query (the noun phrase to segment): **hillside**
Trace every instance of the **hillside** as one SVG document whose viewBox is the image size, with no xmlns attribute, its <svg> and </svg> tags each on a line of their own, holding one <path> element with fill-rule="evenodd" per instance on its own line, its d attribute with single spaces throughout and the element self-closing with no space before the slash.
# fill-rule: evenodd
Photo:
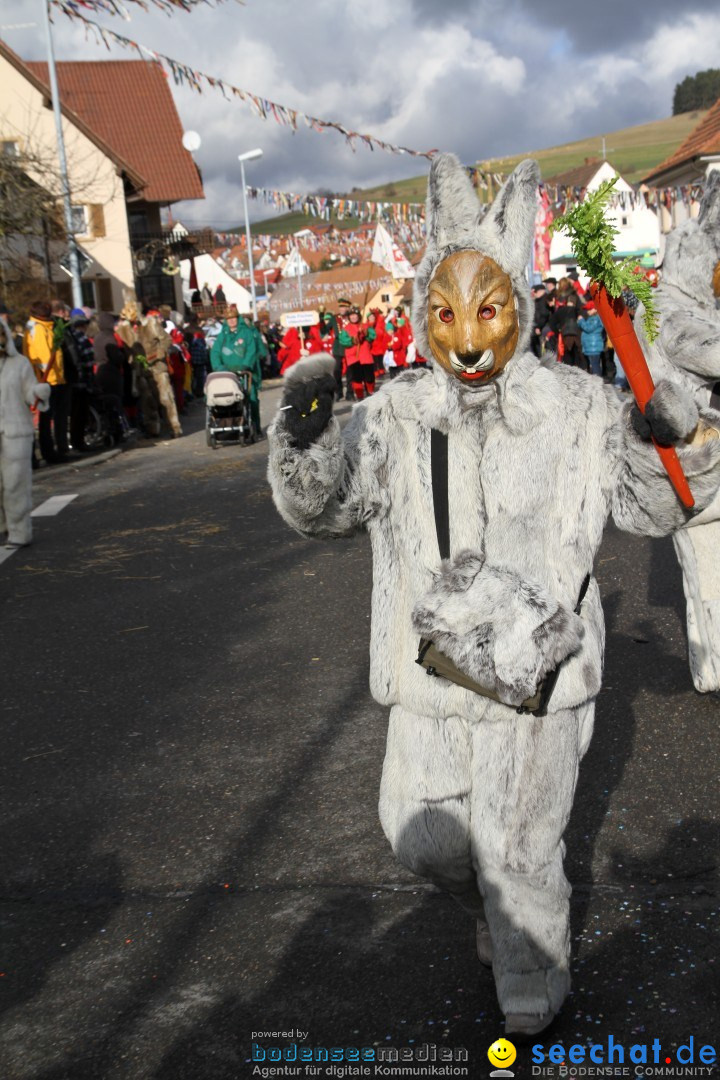
<svg viewBox="0 0 720 1080">
<path fill-rule="evenodd" d="M 637 182 L 646 174 L 675 150 L 704 116 L 705 112 L 697 111 L 604 134 L 607 158 L 629 182 Z M 603 133 L 593 137 L 541 150 L 528 150 L 513 156 L 481 161 L 477 164 L 489 172 L 507 174 L 524 157 L 534 157 L 539 161 L 543 177 L 549 177 L 582 164 L 586 157 L 602 157 Z M 374 201 L 420 202 L 424 200 L 426 192 L 426 175 L 414 177 L 352 192 L 352 197 Z M 252 233 L 269 233 L 283 235 L 313 224 L 318 220 L 299 213 L 290 213 L 258 222 L 252 226 Z M 347 218 L 339 224 L 341 228 L 352 228 L 358 224 L 357 220 Z"/>
</svg>

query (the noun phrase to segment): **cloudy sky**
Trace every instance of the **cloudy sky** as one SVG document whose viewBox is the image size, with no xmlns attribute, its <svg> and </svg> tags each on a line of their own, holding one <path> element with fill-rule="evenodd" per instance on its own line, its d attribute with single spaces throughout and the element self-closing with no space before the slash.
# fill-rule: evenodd
<svg viewBox="0 0 720 1080">
<path fill-rule="evenodd" d="M 567 0 L 247 0 L 243 6 L 231 1 L 217 7 L 203 6 L 190 14 L 134 13 L 131 23 L 107 16 L 98 20 L 128 37 L 266 98 L 412 148 L 454 150 L 467 163 L 502 154 L 528 151 L 671 115 L 673 85 L 687 74 L 720 65 L 720 14 L 716 0 L 655 0 L 647 4 L 608 0 L 602 4 L 572 3 Z M 248 183 L 297 192 L 325 189 L 341 192 L 427 171 L 426 161 L 348 147 L 340 136 L 302 131 L 295 135 L 272 119 L 261 122 L 246 105 L 225 101 L 220 93 L 205 89 L 202 95 L 172 87 L 184 128 L 199 131 L 203 144 L 195 156 L 204 174 L 206 201 L 179 205 L 178 214 L 185 222 L 231 225 L 242 221 L 237 153 L 262 146 L 264 158 L 248 166 Z M 54 25 L 57 59 L 130 58 L 131 54 L 86 41 L 83 28 L 58 12 Z M 7 43 L 26 59 L 44 59 L 43 38 L 37 27 L 0 30 Z M 32 23 L 37 17 L 38 0 L 0 0 L 0 24 Z M 256 203 L 250 210 L 252 219 L 267 217 L 267 207 Z M 151 112 L 137 123 L 152 124 Z"/>
</svg>

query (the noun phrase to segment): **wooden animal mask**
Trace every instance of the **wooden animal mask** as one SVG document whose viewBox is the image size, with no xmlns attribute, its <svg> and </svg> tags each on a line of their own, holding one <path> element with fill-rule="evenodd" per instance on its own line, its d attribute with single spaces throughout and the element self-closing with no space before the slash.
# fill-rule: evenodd
<svg viewBox="0 0 720 1080">
<path fill-rule="evenodd" d="M 519 331 L 518 313 L 510 277 L 490 258 L 477 251 L 467 250 L 451 254 L 439 264 L 430 283 L 428 302 L 428 338 L 433 357 L 449 373 L 465 383 L 488 382 L 502 371 L 514 353 L 517 346 Z"/>
<path fill-rule="evenodd" d="M 526 346 L 532 327 L 533 310 L 527 278 L 535 225 L 539 171 L 536 161 L 525 160 L 514 170 L 487 211 L 478 200 L 466 170 L 454 154 L 440 154 L 432 160 L 428 184 L 427 213 L 427 247 L 414 281 L 413 326 L 419 354 L 432 355 L 444 369 L 466 382 L 479 384 L 498 375 L 516 350 Z"/>
</svg>

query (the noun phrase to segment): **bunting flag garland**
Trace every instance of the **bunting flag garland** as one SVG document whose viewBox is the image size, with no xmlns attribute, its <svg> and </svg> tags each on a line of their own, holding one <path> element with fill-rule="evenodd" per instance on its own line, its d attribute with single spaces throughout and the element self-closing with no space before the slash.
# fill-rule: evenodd
<svg viewBox="0 0 720 1080">
<path fill-rule="evenodd" d="M 119 15 L 129 22 L 130 18 L 129 11 L 120 0 L 64 0 L 64 4 L 57 4 L 57 0 L 53 0 L 62 10 L 64 6 L 72 10 L 77 17 L 82 17 L 81 11 L 87 11 L 97 14 Z M 173 11 L 180 10 L 189 12 L 203 4 L 210 6 L 225 2 L 225 0 L 125 0 L 125 2 L 136 6 L 147 12 L 153 7 L 157 8 L 169 16 Z M 234 0 L 244 6 L 245 0 Z"/>
<path fill-rule="evenodd" d="M 194 91 L 201 93 L 204 84 L 221 92 L 227 99 L 238 98 L 251 107 L 261 119 L 266 120 L 270 115 L 279 123 L 296 131 L 301 120 L 310 129 L 321 133 L 328 129 L 337 131 L 354 151 L 357 143 L 364 145 L 371 150 L 379 149 L 387 152 L 431 159 L 438 150 L 419 151 L 389 143 L 374 136 L 353 131 L 334 121 L 323 120 L 261 97 L 197 70 L 115 32 L 84 16 L 79 10 L 78 0 L 53 0 L 54 4 L 68 17 L 80 22 L 109 48 L 112 43 L 135 52 L 144 59 L 151 59 L 170 72 L 177 86 L 187 85 Z M 101 3 L 116 3 L 120 0 L 90 0 Z M 175 0 L 160 0 L 172 4 Z"/>
<path fill-rule="evenodd" d="M 247 185 L 246 189 L 248 197 L 263 202 L 276 210 L 287 212 L 298 212 L 327 221 L 331 221 L 331 214 L 339 219 L 352 218 L 363 221 L 372 221 L 382 217 L 389 218 L 398 223 L 423 221 L 425 216 L 425 203 L 414 203 L 358 200 L 345 196 L 304 195 Z"/>
<path fill-rule="evenodd" d="M 703 184 L 693 184 L 675 187 L 653 188 L 643 185 L 631 191 L 614 191 L 608 205 L 614 209 L 633 210 L 639 207 L 645 207 L 656 210 L 663 208 L 669 211 L 679 202 L 683 203 L 688 210 L 702 198 Z M 542 183 L 540 187 L 541 193 L 544 189 L 554 210 L 565 211 L 561 208 L 575 206 L 585 198 L 586 188 L 558 186 Z"/>
</svg>

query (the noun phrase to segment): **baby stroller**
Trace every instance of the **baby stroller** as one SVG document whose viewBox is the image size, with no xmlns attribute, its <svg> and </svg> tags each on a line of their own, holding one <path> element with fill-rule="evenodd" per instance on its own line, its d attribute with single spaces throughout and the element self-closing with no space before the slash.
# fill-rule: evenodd
<svg viewBox="0 0 720 1080">
<path fill-rule="evenodd" d="M 208 446 L 215 450 L 221 442 L 253 444 L 258 436 L 251 415 L 250 403 L 251 373 L 246 371 L 235 372 L 220 371 L 209 374 L 206 380 L 204 390 L 206 401 L 206 437 Z"/>
</svg>

